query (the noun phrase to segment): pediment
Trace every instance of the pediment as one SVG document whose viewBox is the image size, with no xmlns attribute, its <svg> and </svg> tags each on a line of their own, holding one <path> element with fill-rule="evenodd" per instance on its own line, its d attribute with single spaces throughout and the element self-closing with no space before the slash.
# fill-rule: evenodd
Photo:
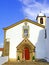
<svg viewBox="0 0 49 65">
<path fill-rule="evenodd" d="M 35 22 L 29 19 L 26 19 L 22 20 L 18 22 L 17 21 L 14 25 L 13 23 L 12 25 L 2 29 L 7 30 L 11 28 L 20 24 L 24 22 L 29 22 L 40 27 L 45 28 L 45 26 L 40 24 L 37 22 Z"/>
<path fill-rule="evenodd" d="M 27 47 L 32 50 L 36 48 L 35 47 L 27 38 L 25 39 L 15 48 L 20 49 L 25 49 L 23 48 Z"/>
</svg>

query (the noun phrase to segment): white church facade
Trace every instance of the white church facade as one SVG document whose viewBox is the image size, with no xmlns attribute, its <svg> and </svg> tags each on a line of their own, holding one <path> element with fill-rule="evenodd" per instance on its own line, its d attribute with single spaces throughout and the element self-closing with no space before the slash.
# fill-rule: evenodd
<svg viewBox="0 0 49 65">
<path fill-rule="evenodd" d="M 47 37 L 46 30 L 46 16 L 43 14 L 41 13 L 37 16 L 36 20 L 37 18 L 37 22 L 31 21 L 33 20 L 27 19 L 21 20 L 21 21 L 14 24 L 8 27 L 4 28 L 4 47 L 3 56 L 9 56 L 9 60 L 12 61 L 12 60 L 17 61 L 19 56 L 20 61 L 24 60 L 28 60 L 31 61 L 33 56 L 35 56 L 36 59 L 45 59 L 47 57 L 46 50 L 46 42 L 45 41 Z"/>
</svg>

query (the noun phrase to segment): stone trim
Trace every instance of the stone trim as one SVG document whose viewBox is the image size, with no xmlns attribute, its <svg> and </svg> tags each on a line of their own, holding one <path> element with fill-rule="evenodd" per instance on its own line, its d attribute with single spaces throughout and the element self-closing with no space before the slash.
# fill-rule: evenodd
<svg viewBox="0 0 49 65">
<path fill-rule="evenodd" d="M 31 49 L 34 49 L 36 47 L 26 38 L 15 48 L 19 49 L 20 47 L 23 48 L 23 46 L 28 45 L 34 47 Z"/>
<path fill-rule="evenodd" d="M 23 20 L 22 20 L 12 25 L 5 28 L 3 28 L 3 30 L 7 30 L 11 28 L 24 22 L 29 22 L 40 27 L 45 28 L 45 26 L 40 24 L 37 22 L 35 22 L 29 19 L 25 19 Z"/>
</svg>

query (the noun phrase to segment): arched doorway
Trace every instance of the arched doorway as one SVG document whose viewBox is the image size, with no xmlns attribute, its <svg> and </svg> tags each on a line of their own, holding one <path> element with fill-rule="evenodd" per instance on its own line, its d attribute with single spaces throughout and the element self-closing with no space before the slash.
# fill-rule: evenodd
<svg viewBox="0 0 49 65">
<path fill-rule="evenodd" d="M 30 59 L 30 55 L 29 48 L 25 47 L 27 48 L 24 48 L 22 55 L 22 58 L 24 58 L 24 60 L 29 60 Z"/>
<path fill-rule="evenodd" d="M 32 59 L 32 55 L 33 57 L 35 47 L 28 39 L 24 39 L 16 48 L 17 48 L 17 56 L 18 56 L 21 58 L 19 59 L 23 61 L 26 60 L 29 61 L 27 60 L 31 61 Z"/>
</svg>

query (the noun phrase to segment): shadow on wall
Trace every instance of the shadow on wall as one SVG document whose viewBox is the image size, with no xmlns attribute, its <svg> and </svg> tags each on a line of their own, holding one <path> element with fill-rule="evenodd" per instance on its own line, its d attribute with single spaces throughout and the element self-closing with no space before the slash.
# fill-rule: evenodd
<svg viewBox="0 0 49 65">
<path fill-rule="evenodd" d="M 43 28 L 39 33 L 38 39 L 37 42 L 35 46 L 36 46 L 35 55 L 37 59 L 45 59 L 46 55 L 46 49 L 45 36 L 45 30 Z"/>
<path fill-rule="evenodd" d="M 4 56 L 6 57 L 0 57 L 0 65 L 1 65 L 8 61 L 8 56 Z"/>
<path fill-rule="evenodd" d="M 49 63 L 49 18 L 47 18 L 46 29 L 47 33 L 46 44 L 47 56 L 47 60 Z"/>
</svg>

